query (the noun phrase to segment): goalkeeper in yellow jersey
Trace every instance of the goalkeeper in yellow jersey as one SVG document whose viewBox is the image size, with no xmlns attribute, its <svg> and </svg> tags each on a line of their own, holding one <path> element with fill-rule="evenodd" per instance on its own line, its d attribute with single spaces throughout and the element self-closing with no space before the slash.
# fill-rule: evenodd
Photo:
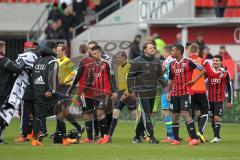
<svg viewBox="0 0 240 160">
<path fill-rule="evenodd" d="M 70 87 L 72 83 L 75 73 L 75 66 L 73 62 L 66 56 L 67 48 L 68 47 L 64 44 L 58 44 L 57 47 L 56 51 L 58 59 L 59 66 L 58 77 L 59 86 L 58 88 L 58 92 L 65 95 Z M 84 130 L 81 126 L 80 126 L 72 115 L 67 115 L 69 116 L 65 117 L 77 130 L 81 135 Z"/>
</svg>

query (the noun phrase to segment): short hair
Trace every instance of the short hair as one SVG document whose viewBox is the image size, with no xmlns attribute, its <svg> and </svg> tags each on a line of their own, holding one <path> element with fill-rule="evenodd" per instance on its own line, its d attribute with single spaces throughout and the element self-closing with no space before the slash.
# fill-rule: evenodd
<svg viewBox="0 0 240 160">
<path fill-rule="evenodd" d="M 191 44 L 190 42 L 187 42 L 185 46 L 186 49 L 188 49 Z"/>
<path fill-rule="evenodd" d="M 0 41 L 0 50 L 4 49 L 2 48 L 5 47 L 6 43 L 5 41 Z"/>
<path fill-rule="evenodd" d="M 91 48 L 91 51 L 93 51 L 97 50 L 101 51 L 101 47 L 99 45 L 95 45 L 95 46 Z"/>
<path fill-rule="evenodd" d="M 126 59 L 127 59 L 127 53 L 124 51 L 120 51 L 116 54 L 119 55 L 120 55 Z"/>
<path fill-rule="evenodd" d="M 90 44 L 98 45 L 99 44 L 95 41 L 91 41 L 87 43 Z"/>
<path fill-rule="evenodd" d="M 226 48 L 223 44 L 222 46 L 221 44 L 220 49 L 226 49 Z"/>
<path fill-rule="evenodd" d="M 62 49 L 62 51 L 67 51 L 67 46 L 64 44 L 61 43 L 57 45 L 57 47 L 61 47 Z"/>
<path fill-rule="evenodd" d="M 189 48 L 190 53 L 197 53 L 199 50 L 199 45 L 195 43 L 192 43 Z"/>
<path fill-rule="evenodd" d="M 184 47 L 180 44 L 177 44 L 172 47 L 174 47 L 178 48 L 176 49 L 180 51 L 183 56 L 184 51 Z"/>
<path fill-rule="evenodd" d="M 53 41 L 49 41 L 46 43 L 46 47 L 51 48 L 49 49 L 53 49 L 57 47 L 57 43 Z"/>
<path fill-rule="evenodd" d="M 155 45 L 151 42 L 146 42 L 143 46 L 143 50 L 144 50 L 148 47 L 146 46 L 150 44 L 153 45 L 155 48 Z"/>
<path fill-rule="evenodd" d="M 218 58 L 222 63 L 223 59 L 221 55 L 220 55 L 216 55 L 212 58 Z"/>
<path fill-rule="evenodd" d="M 85 44 L 81 44 L 79 47 L 79 49 L 80 53 L 85 54 L 86 54 L 88 50 L 88 46 Z"/>
<path fill-rule="evenodd" d="M 138 33 L 135 37 L 135 39 L 137 38 L 141 38 L 143 37 L 139 34 Z"/>
<path fill-rule="evenodd" d="M 166 46 L 165 45 L 164 50 L 166 50 L 167 53 L 171 54 L 172 46 Z"/>
</svg>

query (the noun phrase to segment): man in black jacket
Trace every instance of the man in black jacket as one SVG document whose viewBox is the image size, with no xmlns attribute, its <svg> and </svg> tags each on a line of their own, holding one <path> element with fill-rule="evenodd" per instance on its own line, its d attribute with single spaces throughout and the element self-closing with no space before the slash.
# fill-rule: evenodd
<svg viewBox="0 0 240 160">
<path fill-rule="evenodd" d="M 146 130 L 148 135 L 150 138 L 149 144 L 150 143 L 154 144 L 159 142 L 154 136 L 153 126 L 151 120 L 151 115 L 153 108 L 157 91 L 157 90 L 161 84 L 165 86 L 167 84 L 162 81 L 163 73 L 162 68 L 159 62 L 154 56 L 156 50 L 153 44 L 151 43 L 146 43 L 143 48 L 144 52 L 144 54 L 134 59 L 131 64 L 130 70 L 128 76 L 128 81 L 127 79 L 129 93 L 133 97 L 137 96 L 141 107 L 141 115 L 140 120 L 137 125 L 136 131 L 136 135 L 134 138 L 133 143 L 140 143 L 142 142 L 140 137 L 144 129 Z"/>
<path fill-rule="evenodd" d="M 42 137 L 39 137 L 39 133 L 42 123 L 41 119 L 47 117 L 55 115 L 56 111 L 54 110 L 58 103 L 58 102 L 61 98 L 62 97 L 58 94 L 56 92 L 58 81 L 58 64 L 54 50 L 56 49 L 56 43 L 51 49 L 49 48 L 45 48 L 40 51 L 41 56 L 38 60 L 34 67 L 33 75 L 34 91 L 35 95 L 34 106 L 34 112 L 35 114 L 33 126 L 33 139 L 32 144 L 33 146 L 37 146 L 42 145 L 40 141 Z M 69 139 L 66 136 L 66 126 L 64 121 L 63 120 L 63 116 L 57 116 L 57 128 L 59 132 L 63 135 L 62 137 L 63 141 L 61 142 L 65 145 L 68 145 L 77 141 Z"/>
<path fill-rule="evenodd" d="M 6 57 L 5 56 L 5 43 L 4 41 L 0 41 L 0 110 L 2 106 L 10 93 L 14 83 L 15 78 L 14 77 L 14 73 L 20 74 L 23 70 L 25 65 L 24 63 L 20 63 L 20 65 L 17 65 L 17 64 Z M 0 144 L 4 144 L 3 139 L 2 141 L 3 132 L 1 132 L 2 131 L 3 131 L 5 127 L 4 126 L 0 126 L 0 140 Z"/>
</svg>

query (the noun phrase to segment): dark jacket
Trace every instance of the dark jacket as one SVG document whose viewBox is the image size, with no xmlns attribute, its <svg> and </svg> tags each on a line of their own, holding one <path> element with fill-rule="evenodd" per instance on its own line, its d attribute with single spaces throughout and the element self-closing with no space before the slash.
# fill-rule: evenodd
<svg viewBox="0 0 240 160">
<path fill-rule="evenodd" d="M 6 57 L 5 58 L 4 54 L 0 53 L 0 96 L 3 97 L 7 97 L 10 93 L 13 86 L 14 82 L 15 79 L 13 74 L 15 73 L 20 74 L 23 70 L 25 65 L 24 61 L 23 63 L 20 63 L 19 67 L 17 64 Z"/>
<path fill-rule="evenodd" d="M 156 92 L 159 86 L 161 85 L 166 86 L 166 84 L 163 80 L 163 74 L 162 67 L 159 61 L 159 60 L 154 57 L 147 57 L 143 54 L 132 61 L 127 80 L 129 93 L 130 92 L 137 92 L 142 97 L 154 97 L 156 96 Z"/>
<path fill-rule="evenodd" d="M 57 87 L 57 83 L 58 75 L 57 77 L 58 69 L 58 64 L 55 53 L 50 49 L 49 48 L 45 48 L 39 51 L 39 52 L 41 56 L 37 61 L 35 65 L 34 64 L 33 77 L 34 88 L 35 98 L 35 102 L 38 106 L 45 107 L 50 108 L 48 107 L 53 107 L 56 105 L 58 98 L 55 94 L 51 97 L 46 97 L 45 94 L 48 91 L 53 93 L 55 93 Z"/>
</svg>

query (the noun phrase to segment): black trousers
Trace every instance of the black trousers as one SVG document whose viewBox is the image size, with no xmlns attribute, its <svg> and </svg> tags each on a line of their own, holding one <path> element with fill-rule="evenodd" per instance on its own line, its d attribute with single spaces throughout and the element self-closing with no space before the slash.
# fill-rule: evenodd
<svg viewBox="0 0 240 160">
<path fill-rule="evenodd" d="M 7 97 L 3 96 L 0 96 L 0 110 L 1 108 L 1 107 L 4 103 Z"/>
<path fill-rule="evenodd" d="M 140 137 L 142 134 L 144 130 L 146 130 L 149 137 L 153 137 L 154 135 L 153 125 L 151 121 L 151 114 L 153 109 L 155 98 L 156 97 L 139 97 L 141 105 L 141 115 L 138 123 L 136 129 L 136 137 Z"/>
<path fill-rule="evenodd" d="M 32 129 L 33 124 L 33 120 L 35 115 L 34 114 L 34 100 L 24 100 L 22 105 L 21 112 L 21 132 L 23 133 L 21 133 L 23 137 L 27 137 L 27 135 L 31 133 L 33 128 Z M 41 126 L 40 126 L 42 133 L 47 133 L 46 122 L 46 117 L 41 117 Z"/>
</svg>

